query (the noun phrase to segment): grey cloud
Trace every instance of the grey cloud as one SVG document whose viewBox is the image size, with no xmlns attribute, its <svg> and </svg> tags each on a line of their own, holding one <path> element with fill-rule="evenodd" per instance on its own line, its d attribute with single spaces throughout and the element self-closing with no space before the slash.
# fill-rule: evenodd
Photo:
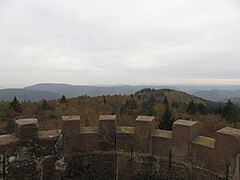
<svg viewBox="0 0 240 180">
<path fill-rule="evenodd" d="M 119 0 L 113 1 L 107 0 L 99 1 L 95 0 L 81 1 L 54 0 L 50 1 L 46 0 L 1 0 L 0 5 L 0 58 L 2 69 L 0 75 L 7 78 L 0 80 L 0 86 L 26 85 L 39 82 L 62 82 L 79 84 L 83 83 L 87 84 L 148 83 L 166 83 L 167 78 L 171 82 L 179 81 L 191 83 L 191 78 L 194 82 L 197 78 L 211 79 L 211 83 L 214 83 L 213 79 L 240 79 L 240 74 L 237 69 L 240 65 L 240 54 L 239 50 L 240 44 L 240 4 L 238 0 L 201 0 L 197 1 L 179 0 L 167 1 Z M 17 74 L 18 80 L 14 78 Z"/>
</svg>

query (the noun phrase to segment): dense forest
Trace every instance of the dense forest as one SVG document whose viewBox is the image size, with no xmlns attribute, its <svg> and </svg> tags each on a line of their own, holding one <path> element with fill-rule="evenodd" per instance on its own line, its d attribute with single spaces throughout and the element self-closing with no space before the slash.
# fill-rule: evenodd
<svg viewBox="0 0 240 180">
<path fill-rule="evenodd" d="M 39 119 L 39 126 L 40 130 L 59 129 L 62 123 L 61 116 L 66 115 L 72 115 L 79 114 L 81 118 L 81 126 L 98 126 L 98 119 L 100 114 L 114 114 L 118 115 L 117 120 L 118 125 L 126 125 L 133 126 L 136 115 L 144 115 L 155 116 L 157 121 L 156 128 L 171 130 L 173 122 L 178 119 L 182 119 L 199 121 L 203 135 L 214 137 L 215 131 L 225 126 L 240 127 L 240 108 L 232 103 L 230 100 L 226 103 L 216 103 L 209 101 L 178 91 L 167 89 L 156 90 L 148 88 L 149 89 L 143 89 L 129 96 L 119 94 L 111 96 L 102 96 L 90 97 L 86 95 L 73 98 L 66 99 L 64 95 L 57 100 L 43 100 L 36 102 L 24 101 L 20 102 L 16 97 L 11 101 L 4 101 L 0 102 L 0 134 L 12 133 L 14 130 L 14 120 L 21 118 L 26 118 L 33 117 Z"/>
</svg>

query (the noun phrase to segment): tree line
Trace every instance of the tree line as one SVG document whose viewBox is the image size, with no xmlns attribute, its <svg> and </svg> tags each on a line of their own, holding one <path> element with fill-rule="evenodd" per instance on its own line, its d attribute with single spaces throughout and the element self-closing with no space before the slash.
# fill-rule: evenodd
<svg viewBox="0 0 240 180">
<path fill-rule="evenodd" d="M 98 118 L 100 114 L 114 114 L 118 115 L 119 119 L 135 119 L 137 115 L 155 116 L 157 121 L 157 127 L 161 129 L 171 130 L 173 122 L 178 119 L 185 119 L 194 120 L 202 122 L 202 126 L 209 130 L 205 133 L 211 135 L 212 132 L 223 126 L 229 125 L 230 126 L 239 127 L 240 119 L 240 110 L 238 106 L 229 101 L 225 103 L 209 103 L 205 101 L 200 101 L 189 96 L 190 95 L 181 94 L 172 96 L 170 90 L 163 91 L 151 89 L 145 89 L 129 96 L 118 94 L 120 95 L 106 96 L 90 97 L 86 95 L 68 99 L 64 95 L 57 100 L 43 100 L 36 102 L 25 101 L 21 102 L 15 96 L 11 102 L 4 101 L 0 102 L 0 119 L 2 120 L 0 123 L 0 134 L 8 133 L 12 133 L 14 128 L 14 120 L 20 118 L 34 117 L 39 119 L 40 127 L 43 131 L 48 128 L 58 128 L 61 124 L 61 116 L 64 115 L 79 114 L 81 117 L 82 126 L 96 126 L 98 123 Z M 188 98 L 188 101 L 181 101 L 178 99 L 184 99 Z"/>
</svg>

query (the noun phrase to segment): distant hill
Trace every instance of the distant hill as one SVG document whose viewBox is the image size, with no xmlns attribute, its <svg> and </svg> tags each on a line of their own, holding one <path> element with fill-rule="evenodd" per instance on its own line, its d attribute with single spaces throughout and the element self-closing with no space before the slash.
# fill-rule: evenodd
<svg viewBox="0 0 240 180">
<path fill-rule="evenodd" d="M 206 99 L 213 101 L 219 102 L 223 102 L 227 99 L 231 99 L 232 97 L 232 99 L 240 97 L 240 90 L 225 90 L 213 89 L 211 90 L 204 90 L 192 92 L 193 95 Z"/>
<path fill-rule="evenodd" d="M 164 86 L 142 85 L 134 86 L 128 85 L 124 85 L 104 86 L 106 85 L 98 86 L 74 85 L 64 84 L 46 83 L 38 84 L 26 87 L 22 89 L 4 89 L 0 90 L 0 100 L 11 100 L 16 95 L 20 100 L 25 100 L 36 101 L 42 99 L 57 99 L 64 95 L 68 98 L 81 96 L 82 95 L 94 96 L 111 95 L 119 94 L 126 95 L 134 94 L 142 89 L 150 88 L 159 89 L 169 89 L 178 90 L 183 88 L 180 86 L 177 88 L 170 86 Z M 233 98 L 234 99 L 240 97 L 240 90 L 223 90 L 215 89 L 209 90 L 195 89 L 191 89 L 193 90 L 188 90 L 189 94 L 205 99 L 218 102 L 223 102 L 227 99 Z M 193 88 L 192 86 L 188 88 Z"/>
<path fill-rule="evenodd" d="M 211 105 L 215 104 L 215 103 L 209 100 L 204 99 L 184 92 L 170 89 L 151 90 L 148 91 L 144 89 L 136 93 L 136 95 L 140 95 L 144 97 L 148 96 L 152 96 L 156 98 L 160 98 L 163 100 L 164 97 L 168 97 L 167 98 L 170 103 L 176 102 L 182 104 L 187 104 L 191 102 L 192 100 L 196 103 L 198 104 L 201 103 L 205 105 Z"/>
<path fill-rule="evenodd" d="M 15 96 L 21 101 L 25 100 L 26 101 L 37 101 L 43 99 L 57 99 L 61 97 L 61 95 L 57 93 L 53 92 L 46 91 L 40 90 L 22 89 L 3 89 L 1 90 L 0 91 L 0 100 L 11 101 L 14 97 Z"/>
<path fill-rule="evenodd" d="M 1 89 L 0 92 L 0 100 L 11 101 L 15 95 L 19 100 L 24 101 L 22 100 L 37 101 L 43 99 L 59 99 L 64 94 L 67 98 L 76 97 L 83 95 L 93 96 L 112 95 L 118 94 L 127 95 L 133 94 L 138 91 L 144 88 L 152 88 L 156 89 L 167 88 L 175 89 L 176 88 L 165 86 L 133 86 L 127 85 L 105 86 L 107 87 L 101 86 L 93 86 L 75 85 L 63 84 L 45 83 L 41 83 L 43 84 L 38 84 L 20 89 Z"/>
<path fill-rule="evenodd" d="M 151 88 L 158 89 L 167 88 L 176 89 L 176 88 L 168 86 L 137 86 L 123 85 L 109 86 L 103 87 L 105 86 L 93 86 L 75 85 L 63 84 L 45 83 L 41 83 L 43 84 L 38 84 L 31 86 L 26 87 L 23 89 L 34 90 L 41 90 L 54 92 L 59 94 L 63 94 L 68 98 L 72 97 L 76 97 L 87 94 L 87 95 L 92 96 L 112 95 L 119 94 L 129 95 L 134 93 L 142 89 L 147 88 Z"/>
</svg>

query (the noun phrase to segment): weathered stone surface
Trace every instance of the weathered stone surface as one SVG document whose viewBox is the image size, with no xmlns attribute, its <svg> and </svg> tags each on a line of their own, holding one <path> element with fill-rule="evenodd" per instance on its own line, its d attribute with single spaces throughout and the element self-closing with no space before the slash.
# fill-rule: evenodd
<svg viewBox="0 0 240 180">
<path fill-rule="evenodd" d="M 5 135 L 1 135 L 0 138 L 0 146 L 4 146 L 15 142 L 18 141 L 17 136 L 16 138 L 15 134 L 9 134 Z"/>
<path fill-rule="evenodd" d="M 63 178 L 64 166 L 64 164 L 62 169 L 60 169 L 56 168 L 57 161 L 60 160 L 57 157 L 52 155 L 53 156 L 45 156 L 42 161 L 43 168 L 42 173 L 43 180 L 62 180 Z"/>
<path fill-rule="evenodd" d="M 38 120 L 34 118 L 30 118 L 26 119 L 19 119 L 15 121 L 15 134 L 20 140 L 25 141 L 29 141 L 27 140 L 31 139 L 39 137 L 37 136 L 38 128 Z"/>
<path fill-rule="evenodd" d="M 107 153 L 100 151 L 101 152 L 87 153 L 78 153 L 70 155 L 65 156 L 66 170 L 64 173 L 64 179 L 67 178 L 83 180 L 88 179 L 94 179 L 98 180 L 99 179 L 103 179 L 110 180 L 115 179 L 116 173 L 116 157 L 115 153 Z"/>
<path fill-rule="evenodd" d="M 192 121 L 180 120 L 176 120 L 173 125 L 172 140 L 173 145 L 172 143 L 173 148 L 172 149 L 173 155 L 175 158 L 179 158 L 183 160 L 189 161 L 190 149 L 190 145 L 193 139 L 198 136 L 199 132 L 198 126 L 197 122 Z"/>
<path fill-rule="evenodd" d="M 101 115 L 99 119 L 99 146 L 100 150 L 106 150 L 108 151 L 115 150 L 115 143 L 116 121 L 116 115 Z"/>
<path fill-rule="evenodd" d="M 62 116 L 63 122 L 63 128 L 64 146 L 64 153 L 66 154 L 71 153 L 78 152 L 80 147 L 79 148 L 79 144 L 80 128 L 80 116 L 76 115 L 74 116 Z"/>
<path fill-rule="evenodd" d="M 215 162 L 216 162 L 215 143 L 215 139 L 210 138 L 201 136 L 199 136 L 193 140 L 191 146 L 191 161 L 196 165 L 203 168 L 209 169 L 213 168 L 214 161 Z"/>
<path fill-rule="evenodd" d="M 155 155 L 165 156 L 169 156 L 170 151 L 172 147 L 172 132 L 170 131 L 162 130 L 158 129 L 153 132 L 152 139 L 152 154 Z"/>
<path fill-rule="evenodd" d="M 229 166 L 229 168 L 231 171 L 235 171 L 237 165 L 236 164 L 236 157 L 240 152 L 240 129 L 230 128 L 231 127 L 227 127 L 217 131 L 216 136 L 216 151 L 217 161 L 215 161 L 215 166 L 214 168 L 218 171 L 222 172 L 226 171 L 226 166 Z"/>
<path fill-rule="evenodd" d="M 75 179 L 157 179 L 170 179 L 221 180 L 226 179 L 239 180 L 240 154 L 240 131 L 233 128 L 225 128 L 217 132 L 216 140 L 201 136 L 197 136 L 198 131 L 196 122 L 189 122 L 181 120 L 174 123 L 173 132 L 162 130 L 155 130 L 155 121 L 153 117 L 147 117 L 139 116 L 136 121 L 135 127 L 118 126 L 116 130 L 115 116 L 100 116 L 99 128 L 80 128 L 80 120 L 79 116 L 68 116 L 63 118 L 63 131 L 58 130 L 54 131 L 37 131 L 37 125 L 35 120 L 22 120 L 17 122 L 16 129 L 18 136 L 14 135 L 8 135 L 0 136 L 0 176 L 1 179 L 5 171 L 5 178 L 10 179 L 62 179 L 66 180 Z M 23 134 L 31 130 L 31 126 L 33 129 L 33 138 Z M 70 148 L 61 153 L 61 149 L 68 147 L 70 144 Z M 173 154 L 169 153 L 172 148 L 174 150 Z M 116 152 L 115 149 L 115 137 L 116 139 Z"/>
<path fill-rule="evenodd" d="M 117 178 L 120 180 L 129 180 L 136 179 L 137 177 L 137 170 L 136 172 L 133 166 L 134 154 L 132 153 L 125 153 L 119 152 L 117 155 Z"/>
<path fill-rule="evenodd" d="M 139 116 L 136 118 L 135 125 L 135 145 L 134 149 L 136 152 L 149 153 L 151 152 L 151 143 L 150 145 L 152 134 L 156 127 L 155 118 L 156 117 L 146 116 Z"/>
<path fill-rule="evenodd" d="M 21 148 L 18 153 L 16 157 L 15 156 L 14 161 L 8 163 L 7 166 L 7 178 L 10 179 L 40 179 L 41 175 L 40 176 L 41 169 L 38 167 L 37 162 L 32 153 L 29 153 L 27 149 L 25 148 Z"/>
<path fill-rule="evenodd" d="M 135 141 L 135 128 L 133 127 L 119 126 L 117 127 L 116 136 L 116 147 L 117 151 L 122 151 L 129 152 L 133 151 L 133 149 Z"/>
<path fill-rule="evenodd" d="M 84 127 L 86 128 L 81 128 L 80 133 L 79 144 L 80 142 L 80 151 L 83 152 L 89 152 L 98 151 L 99 149 L 99 129 L 97 128 Z"/>
<path fill-rule="evenodd" d="M 39 140 L 38 145 L 37 152 L 35 151 L 36 156 L 46 156 L 48 155 L 57 153 L 56 150 L 56 146 L 55 146 L 58 140 L 61 133 L 61 131 L 59 130 L 52 130 L 48 131 L 39 131 L 38 134 Z M 63 146 L 63 144 L 60 145 Z M 63 147 L 62 148 L 63 150 Z"/>
<path fill-rule="evenodd" d="M 59 135 L 59 131 L 46 131 L 38 132 L 38 120 L 30 118 L 32 119 L 20 119 L 15 121 L 15 130 L 16 134 L 0 136 L 0 154 L 3 158 L 0 164 L 0 171 L 2 168 L 2 175 L 0 172 L 0 177 L 4 175 L 3 171 L 5 174 L 5 178 L 10 179 L 41 179 L 42 175 L 42 157 L 47 155 L 51 155 L 55 153 L 54 146 Z M 5 172 L 4 170 L 4 165 L 5 166 Z"/>
</svg>

